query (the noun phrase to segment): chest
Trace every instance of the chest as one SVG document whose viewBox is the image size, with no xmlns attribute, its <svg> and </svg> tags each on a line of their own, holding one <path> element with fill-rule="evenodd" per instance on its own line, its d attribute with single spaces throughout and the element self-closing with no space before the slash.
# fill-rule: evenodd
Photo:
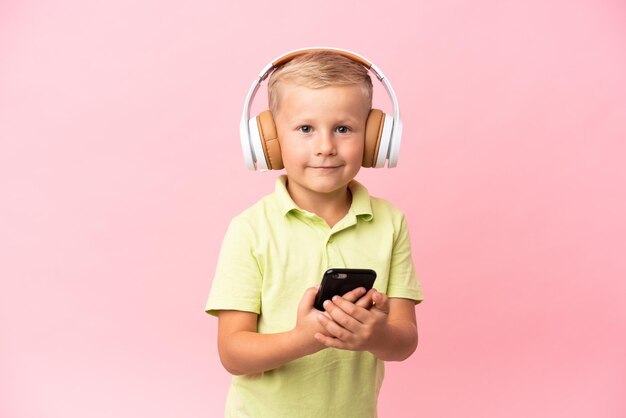
<svg viewBox="0 0 626 418">
<path fill-rule="evenodd" d="M 289 229 L 290 233 L 279 233 L 268 230 L 258 242 L 255 255 L 262 273 L 262 287 L 261 302 L 264 307 L 262 322 L 275 323 L 272 317 L 296 319 L 294 313 L 305 290 L 320 283 L 324 271 L 330 268 L 364 268 L 376 271 L 377 277 L 374 287 L 382 292 L 386 292 L 394 240 L 394 232 L 392 228 L 373 228 L 369 222 L 359 222 L 344 229 L 336 231 L 322 225 L 314 225 L 304 222 L 294 222 Z M 286 327 L 293 326 L 290 320 Z"/>
</svg>

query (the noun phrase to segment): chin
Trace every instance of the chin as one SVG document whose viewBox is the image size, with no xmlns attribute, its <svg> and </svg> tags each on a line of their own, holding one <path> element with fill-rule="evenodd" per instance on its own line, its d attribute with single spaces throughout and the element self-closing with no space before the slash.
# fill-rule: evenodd
<svg viewBox="0 0 626 418">
<path fill-rule="evenodd" d="M 313 191 L 317 193 L 325 193 L 323 194 L 331 193 L 347 188 L 348 183 L 349 185 L 350 180 L 345 181 L 330 179 L 327 181 L 320 180 L 314 181 L 309 183 L 308 188 Z"/>
</svg>

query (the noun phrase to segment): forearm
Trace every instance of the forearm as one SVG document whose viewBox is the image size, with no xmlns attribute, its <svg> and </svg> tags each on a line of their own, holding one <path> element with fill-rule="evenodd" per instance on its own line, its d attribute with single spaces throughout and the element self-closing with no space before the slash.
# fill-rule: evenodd
<svg viewBox="0 0 626 418">
<path fill-rule="evenodd" d="M 418 340 L 417 328 L 415 324 L 409 321 L 402 321 L 389 322 L 373 343 L 372 349 L 368 350 L 378 358 L 385 361 L 402 361 L 409 357 L 415 350 L 417 346 Z"/>
<path fill-rule="evenodd" d="M 219 341 L 218 347 L 222 363 L 228 372 L 234 375 L 246 375 L 259 373 L 274 369 L 296 359 L 318 351 L 325 347 L 312 339 L 306 339 L 294 330 L 287 332 L 272 334 L 262 334 L 252 331 L 235 331 Z"/>
<path fill-rule="evenodd" d="M 220 311 L 218 326 L 218 348 L 221 360 L 226 370 L 235 375 L 254 374 L 274 369 L 289 362 L 324 349 L 324 345 L 317 341 L 314 336 L 318 332 L 324 331 L 315 318 L 319 312 L 312 307 L 318 289 L 313 287 L 306 290 L 298 306 L 296 325 L 292 330 L 285 332 L 270 334 L 257 333 L 258 314 L 244 311 L 228 310 Z"/>
</svg>

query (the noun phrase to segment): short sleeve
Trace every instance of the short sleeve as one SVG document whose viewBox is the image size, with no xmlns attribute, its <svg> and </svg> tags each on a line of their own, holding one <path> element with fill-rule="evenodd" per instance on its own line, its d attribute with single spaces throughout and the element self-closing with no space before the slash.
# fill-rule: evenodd
<svg viewBox="0 0 626 418">
<path fill-rule="evenodd" d="M 219 310 L 234 310 L 245 311 L 259 314 L 261 306 L 261 297 L 262 275 L 255 254 L 255 237 L 251 226 L 241 217 L 236 217 L 230 223 L 224 238 L 219 255 L 215 273 L 205 310 L 208 314 L 217 315 Z"/>
<path fill-rule="evenodd" d="M 417 277 L 412 259 L 411 246 L 408 228 L 405 216 L 402 215 L 395 239 L 390 264 L 389 284 L 387 290 L 387 295 L 391 298 L 404 298 L 413 300 L 419 304 L 423 299 L 423 295 L 420 284 Z"/>
</svg>

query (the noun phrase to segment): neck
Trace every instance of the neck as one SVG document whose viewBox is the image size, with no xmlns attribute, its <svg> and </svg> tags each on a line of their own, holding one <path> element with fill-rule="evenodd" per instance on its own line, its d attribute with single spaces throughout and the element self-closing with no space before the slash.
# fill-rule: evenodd
<svg viewBox="0 0 626 418">
<path fill-rule="evenodd" d="M 317 193 L 309 191 L 306 193 L 297 192 L 287 181 L 287 189 L 291 197 L 299 207 L 309 212 L 314 213 L 326 221 L 331 228 L 347 214 L 350 208 L 352 201 L 352 195 L 348 187 L 342 189 L 331 193 Z"/>
</svg>

